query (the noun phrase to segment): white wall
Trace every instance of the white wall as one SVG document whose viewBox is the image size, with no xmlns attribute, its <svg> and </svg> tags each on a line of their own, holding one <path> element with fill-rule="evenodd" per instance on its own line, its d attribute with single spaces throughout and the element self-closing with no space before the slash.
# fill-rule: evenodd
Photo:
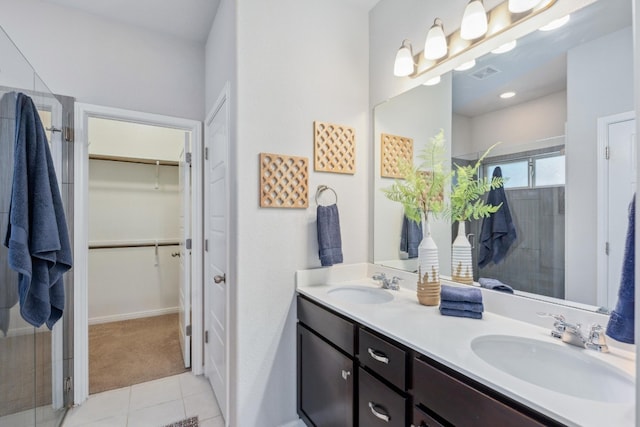
<svg viewBox="0 0 640 427">
<path fill-rule="evenodd" d="M 381 189 L 390 187 L 395 179 L 380 177 L 381 146 L 380 135 L 384 133 L 414 138 L 414 164 L 422 162 L 418 157 L 422 149 L 439 130 L 443 129 L 446 141 L 451 141 L 452 117 L 451 113 L 452 101 L 452 81 L 450 73 L 436 86 L 421 86 L 375 107 L 375 117 L 373 147 L 375 159 L 373 167 L 374 191 L 374 210 L 373 214 L 374 228 L 374 261 L 389 265 L 386 261 L 398 259 L 403 213 L 402 204 L 387 199 Z M 440 274 L 450 275 L 451 253 L 451 227 L 448 219 L 438 219 L 430 218 L 431 231 L 439 251 Z M 450 169 L 450 151 L 444 154 L 446 170 Z"/>
<path fill-rule="evenodd" d="M 0 24 L 54 93 L 75 97 L 77 101 L 199 120 L 203 117 L 204 94 L 202 88 L 204 77 L 204 44 L 185 41 L 103 19 L 97 16 L 38 0 L 0 0 Z"/>
<path fill-rule="evenodd" d="M 178 194 L 178 168 L 174 166 L 160 166 L 156 190 L 156 166 L 149 165 L 96 160 L 91 160 L 89 170 L 89 245 L 109 243 L 124 244 L 141 241 L 148 242 L 178 240 L 179 199 Z M 158 258 L 155 257 L 155 247 L 105 249 L 90 249 L 88 270 L 89 296 L 89 323 L 122 320 L 129 318 L 142 317 L 176 311 L 178 303 L 179 259 L 170 255 L 179 250 L 177 246 L 158 247 Z"/>
<path fill-rule="evenodd" d="M 566 214 L 566 299 L 591 304 L 596 304 L 596 245 L 583 245 L 583 237 L 585 233 L 594 233 L 597 228 L 596 202 L 597 138 L 597 118 L 618 113 L 634 110 L 633 89 L 633 56 L 629 54 L 633 49 L 632 28 L 627 28 L 580 46 L 570 51 L 567 56 L 568 76 L 567 98 L 568 118 L 566 151 L 567 155 Z"/>
<path fill-rule="evenodd" d="M 312 201 L 318 184 L 330 185 L 338 194 L 345 264 L 366 261 L 369 247 L 368 222 L 369 201 L 368 190 L 370 143 L 368 101 L 368 24 L 367 11 L 340 0 L 321 0 L 302 2 L 288 0 L 235 2 L 222 0 L 207 47 L 207 110 L 211 107 L 225 79 L 231 79 L 232 94 L 231 179 L 232 191 L 231 260 L 235 260 L 228 285 L 237 293 L 235 307 L 237 332 L 233 335 L 237 352 L 233 361 L 235 377 L 229 379 L 232 387 L 230 425 L 252 425 L 279 426 L 296 419 L 296 396 L 295 291 L 294 272 L 298 269 L 321 266 L 317 254 L 315 207 L 313 201 L 308 209 L 262 209 L 258 207 L 258 153 L 267 152 L 304 156 L 313 159 L 313 120 L 327 121 L 352 126 L 356 129 L 356 175 L 343 175 L 313 172 L 310 161 L 309 196 Z M 220 43 L 232 43 L 237 30 L 237 49 L 225 58 L 226 49 Z M 234 80 L 236 54 L 237 58 L 237 85 Z M 216 36 L 228 37 L 223 42 L 214 40 Z"/>
</svg>

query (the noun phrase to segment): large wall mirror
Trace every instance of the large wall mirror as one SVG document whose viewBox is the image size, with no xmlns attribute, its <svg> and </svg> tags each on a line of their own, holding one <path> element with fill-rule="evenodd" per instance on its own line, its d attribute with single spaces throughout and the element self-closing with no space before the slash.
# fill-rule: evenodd
<svg viewBox="0 0 640 427">
<path fill-rule="evenodd" d="M 629 203 L 635 190 L 635 137 L 633 48 L 631 0 L 599 0 L 572 14 L 568 24 L 551 31 L 535 31 L 519 39 L 515 48 L 505 53 L 490 53 L 477 59 L 474 68 L 447 73 L 438 85 L 418 87 L 375 107 L 374 149 L 376 166 L 374 173 L 374 263 L 414 272 L 418 263 L 400 248 L 403 212 L 399 204 L 387 200 L 381 190 L 394 182 L 381 174 L 381 136 L 385 134 L 411 138 L 415 155 L 431 136 L 443 128 L 448 144 L 447 160 L 460 164 L 473 161 L 492 144 L 501 141 L 485 161 L 481 173 L 488 174 L 499 165 L 507 179 L 505 190 L 518 237 L 502 263 L 478 268 L 474 258 L 474 280 L 484 277 L 495 278 L 513 287 L 519 295 L 569 302 L 587 309 L 609 310 L 615 306 L 622 264 Z M 452 228 L 447 219 L 432 221 L 432 230 L 440 251 L 440 274 L 449 275 Z M 481 226 L 481 220 L 467 223 L 468 232 L 477 236 Z M 499 95 L 515 91 L 515 96 L 504 99 Z"/>
</svg>

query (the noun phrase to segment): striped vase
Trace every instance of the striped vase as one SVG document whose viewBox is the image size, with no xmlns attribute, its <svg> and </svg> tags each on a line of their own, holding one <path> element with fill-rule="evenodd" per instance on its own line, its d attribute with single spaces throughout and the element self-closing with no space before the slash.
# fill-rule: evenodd
<svg viewBox="0 0 640 427">
<path fill-rule="evenodd" d="M 452 245 L 452 277 L 453 281 L 471 285 L 473 282 L 473 276 L 471 244 L 469 242 L 466 236 L 465 221 L 458 221 L 458 234 Z"/>
<path fill-rule="evenodd" d="M 422 222 L 423 234 L 423 238 L 418 248 L 418 272 L 417 297 L 420 304 L 431 306 L 439 305 L 440 301 L 440 286 L 438 249 L 431 235 L 429 223 L 424 218 Z"/>
</svg>

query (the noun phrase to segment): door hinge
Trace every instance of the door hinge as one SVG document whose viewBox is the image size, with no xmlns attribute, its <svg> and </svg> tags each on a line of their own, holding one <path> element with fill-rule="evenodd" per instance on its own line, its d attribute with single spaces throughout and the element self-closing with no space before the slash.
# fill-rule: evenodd
<svg viewBox="0 0 640 427">
<path fill-rule="evenodd" d="M 610 148 L 611 147 L 607 146 L 605 148 L 605 159 L 608 160 L 610 159 Z"/>
<path fill-rule="evenodd" d="M 185 161 L 187 164 L 191 164 L 192 162 L 192 153 L 188 152 L 185 155 Z"/>
<path fill-rule="evenodd" d="M 209 341 L 209 332 L 207 331 L 205 331 L 205 343 L 208 343 Z"/>
<path fill-rule="evenodd" d="M 209 151 L 208 147 L 205 147 L 205 160 L 208 160 L 209 154 L 208 156 Z"/>
<path fill-rule="evenodd" d="M 64 392 L 68 393 L 69 392 L 72 390 L 72 377 L 66 377 L 64 381 Z"/>
<path fill-rule="evenodd" d="M 605 245 L 605 254 L 608 255 L 609 255 L 610 251 L 610 247 L 609 242 L 606 242 Z"/>
<path fill-rule="evenodd" d="M 189 338 L 192 334 L 192 325 L 187 325 L 186 328 L 186 336 L 189 336 Z"/>
<path fill-rule="evenodd" d="M 205 239 L 205 251 L 208 252 L 208 239 Z"/>
<path fill-rule="evenodd" d="M 193 239 L 190 238 L 186 239 L 185 246 L 187 250 L 193 249 L 192 248 L 192 240 Z"/>
</svg>

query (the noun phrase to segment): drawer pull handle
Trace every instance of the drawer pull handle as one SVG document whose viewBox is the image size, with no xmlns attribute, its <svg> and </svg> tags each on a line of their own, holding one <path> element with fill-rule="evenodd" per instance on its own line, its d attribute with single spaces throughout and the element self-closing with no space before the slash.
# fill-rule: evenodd
<svg viewBox="0 0 640 427">
<path fill-rule="evenodd" d="M 368 348 L 368 352 L 371 358 L 372 358 L 377 361 L 386 364 L 390 363 L 389 362 L 389 358 L 384 355 L 384 353 L 378 352 L 370 348 Z"/>
<path fill-rule="evenodd" d="M 375 409 L 379 406 L 372 402 L 369 402 L 368 405 L 373 415 L 378 418 L 388 423 L 390 419 L 389 415 L 385 414 L 382 413 Z"/>
<path fill-rule="evenodd" d="M 342 373 L 342 378 L 345 380 L 349 379 L 348 378 L 351 374 L 351 372 L 347 370 L 342 370 L 341 375 Z"/>
</svg>

